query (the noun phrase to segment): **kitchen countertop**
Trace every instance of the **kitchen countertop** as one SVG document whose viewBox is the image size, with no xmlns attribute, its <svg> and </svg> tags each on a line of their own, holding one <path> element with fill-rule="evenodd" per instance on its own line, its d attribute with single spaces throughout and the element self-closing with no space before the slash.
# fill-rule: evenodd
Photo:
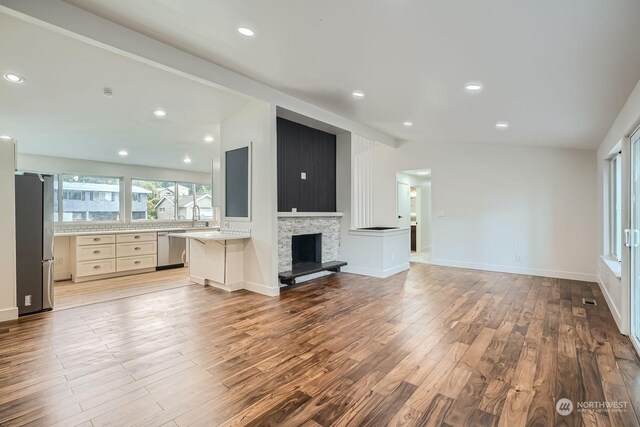
<svg viewBox="0 0 640 427">
<path fill-rule="evenodd" d="M 158 232 L 166 232 L 188 230 L 193 229 L 191 228 L 172 227 L 174 228 L 160 228 L 138 229 L 123 229 L 111 230 L 89 231 L 83 231 L 55 232 L 54 237 L 76 236 L 91 235 L 99 235 L 122 234 L 135 233 Z M 202 230 L 208 232 L 219 229 L 217 227 L 211 227 L 207 228 L 203 227 L 198 227 L 193 230 Z"/>
<path fill-rule="evenodd" d="M 171 233 L 168 235 L 172 237 L 190 239 L 195 239 L 203 241 L 212 241 L 233 240 L 237 240 L 250 239 L 251 235 L 248 233 L 230 232 L 212 231 L 208 231 L 202 232 Z"/>
</svg>

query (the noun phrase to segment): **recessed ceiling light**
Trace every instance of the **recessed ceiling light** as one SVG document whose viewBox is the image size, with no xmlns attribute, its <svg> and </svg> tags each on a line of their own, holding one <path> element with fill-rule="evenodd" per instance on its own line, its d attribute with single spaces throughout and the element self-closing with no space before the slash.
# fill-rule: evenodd
<svg viewBox="0 0 640 427">
<path fill-rule="evenodd" d="M 419 171 L 415 173 L 418 175 L 428 175 L 431 173 L 428 171 Z"/>
<path fill-rule="evenodd" d="M 360 99 L 364 98 L 365 95 L 364 92 L 360 91 L 361 90 L 357 90 L 352 92 L 352 96 L 355 98 Z"/>
<path fill-rule="evenodd" d="M 476 93 L 482 90 L 482 86 L 480 83 L 472 82 L 474 83 L 469 83 L 465 85 L 465 90 L 468 92 L 472 93 Z"/>
<path fill-rule="evenodd" d="M 204 141 L 208 143 L 210 143 L 214 141 L 214 140 L 213 136 L 208 135 L 204 137 Z"/>
<path fill-rule="evenodd" d="M 508 122 L 497 122 L 495 126 L 499 129 L 504 129 L 508 128 L 509 125 Z"/>
<path fill-rule="evenodd" d="M 409 121 L 405 121 L 404 123 L 403 121 L 403 125 L 406 127 L 412 127 L 413 125 L 413 123 Z"/>
<path fill-rule="evenodd" d="M 128 156 L 128 152 L 124 150 L 122 150 L 118 152 L 119 155 L 124 157 L 127 156 Z"/>
<path fill-rule="evenodd" d="M 0 139 L 7 140 L 13 139 L 9 136 L 5 135 L 0 135 Z"/>
<path fill-rule="evenodd" d="M 238 30 L 239 33 L 245 36 L 250 37 L 254 36 L 254 31 L 248 28 L 244 27 L 239 27 Z"/>
<path fill-rule="evenodd" d="M 184 159 L 184 163 L 191 163 L 192 160 L 188 157 L 185 157 Z"/>
<path fill-rule="evenodd" d="M 8 81 L 14 83 L 20 83 L 24 82 L 24 78 L 21 76 L 16 74 L 10 73 L 6 73 L 8 74 L 4 74 L 4 78 Z"/>
<path fill-rule="evenodd" d="M 166 116 L 166 111 L 159 109 L 154 111 L 154 115 L 157 117 L 162 117 Z"/>
</svg>

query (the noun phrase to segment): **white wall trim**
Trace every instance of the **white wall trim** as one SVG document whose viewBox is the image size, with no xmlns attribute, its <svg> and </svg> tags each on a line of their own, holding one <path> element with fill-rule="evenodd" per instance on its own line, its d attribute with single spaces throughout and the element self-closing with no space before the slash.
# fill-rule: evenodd
<svg viewBox="0 0 640 427">
<path fill-rule="evenodd" d="M 280 292 L 280 287 L 276 288 L 267 286 L 266 285 L 253 282 L 245 281 L 244 284 L 244 289 L 266 296 L 273 297 L 279 296 Z"/>
<path fill-rule="evenodd" d="M 362 267 L 356 267 L 347 265 L 341 268 L 342 272 L 361 275 L 372 277 L 381 278 L 386 278 L 396 274 L 400 273 L 409 269 L 411 264 L 407 263 L 395 267 L 384 270 L 380 269 L 374 269 Z"/>
<path fill-rule="evenodd" d="M 583 273 L 538 269 L 534 268 L 487 264 L 481 263 L 466 262 L 453 260 L 436 259 L 432 259 L 431 264 L 435 265 L 462 268 L 518 274 L 538 276 L 590 282 L 597 282 L 596 275 Z"/>
<path fill-rule="evenodd" d="M 18 310 L 17 306 L 12 308 L 0 309 L 0 322 L 8 321 L 10 320 L 14 320 L 18 318 Z"/>
<path fill-rule="evenodd" d="M 598 275 L 597 279 L 597 283 L 605 299 L 607 305 L 621 334 L 629 336 L 629 331 L 626 330 L 626 328 L 623 328 L 624 324 L 622 317 L 616 306 L 613 301 L 606 287 L 600 277 Z"/>
</svg>

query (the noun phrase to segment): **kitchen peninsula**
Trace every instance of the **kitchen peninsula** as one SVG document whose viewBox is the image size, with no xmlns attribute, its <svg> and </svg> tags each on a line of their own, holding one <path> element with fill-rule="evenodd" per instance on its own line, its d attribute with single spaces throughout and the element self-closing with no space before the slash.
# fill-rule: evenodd
<svg viewBox="0 0 640 427">
<path fill-rule="evenodd" d="M 246 231 L 219 230 L 221 231 L 175 233 L 168 234 L 172 237 L 188 239 L 189 249 L 189 268 L 190 280 L 199 284 L 208 285 L 231 292 L 244 288 L 243 260 L 245 243 L 251 238 L 250 232 Z"/>
</svg>

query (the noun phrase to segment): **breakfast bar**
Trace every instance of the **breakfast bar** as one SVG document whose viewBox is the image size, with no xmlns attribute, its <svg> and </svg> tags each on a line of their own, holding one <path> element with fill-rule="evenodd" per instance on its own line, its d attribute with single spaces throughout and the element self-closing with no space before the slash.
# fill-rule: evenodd
<svg viewBox="0 0 640 427">
<path fill-rule="evenodd" d="M 251 238 L 250 232 L 244 231 L 237 231 L 221 230 L 221 231 L 170 233 L 171 237 L 188 239 L 189 251 L 189 268 L 190 280 L 199 284 L 208 285 L 231 292 L 244 288 L 244 276 L 243 272 L 244 248 L 247 240 Z"/>
</svg>

